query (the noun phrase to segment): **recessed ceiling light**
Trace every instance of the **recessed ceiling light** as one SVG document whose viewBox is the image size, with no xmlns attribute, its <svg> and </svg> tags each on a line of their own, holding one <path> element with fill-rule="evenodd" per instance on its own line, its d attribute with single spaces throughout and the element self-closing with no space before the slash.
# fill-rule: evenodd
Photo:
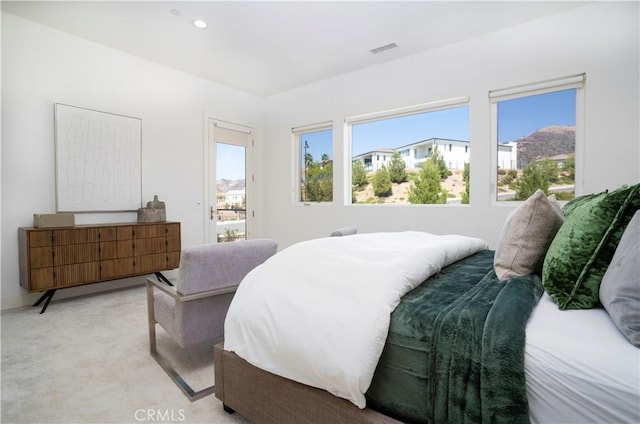
<svg viewBox="0 0 640 424">
<path fill-rule="evenodd" d="M 207 28 L 208 24 L 203 20 L 199 19 L 197 19 L 193 21 L 193 25 L 196 27 L 200 29 L 204 29 Z"/>
<path fill-rule="evenodd" d="M 180 15 L 180 11 L 181 10 L 173 8 L 175 9 L 170 9 L 170 13 L 175 16 L 179 16 Z"/>
</svg>

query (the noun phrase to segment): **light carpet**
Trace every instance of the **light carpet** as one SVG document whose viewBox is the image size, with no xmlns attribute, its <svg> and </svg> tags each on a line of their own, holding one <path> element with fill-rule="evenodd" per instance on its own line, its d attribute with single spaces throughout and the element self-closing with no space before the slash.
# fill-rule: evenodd
<svg viewBox="0 0 640 424">
<path fill-rule="evenodd" d="M 149 353 L 146 296 L 145 286 L 136 286 L 131 288 L 51 302 L 46 312 L 41 316 L 39 307 L 26 307 L 3 312 L 1 316 L 1 423 L 8 423 L 220 423 L 247 424 L 245 420 L 237 414 L 230 415 L 223 411 L 223 404 L 212 395 L 191 403 Z M 213 384 L 213 343 L 186 350 L 180 349 L 158 324 L 158 349 L 177 369 L 194 390 Z"/>
</svg>

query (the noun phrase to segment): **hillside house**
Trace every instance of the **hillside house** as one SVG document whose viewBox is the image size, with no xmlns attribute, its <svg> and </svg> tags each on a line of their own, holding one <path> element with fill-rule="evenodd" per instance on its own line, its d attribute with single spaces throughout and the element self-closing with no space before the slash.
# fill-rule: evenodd
<svg viewBox="0 0 640 424">
<path fill-rule="evenodd" d="M 505 169 L 509 170 L 514 169 L 518 169 L 517 144 L 516 142 L 509 142 L 507 143 L 498 144 L 498 162 L 497 160 L 498 169 Z"/>
<path fill-rule="evenodd" d="M 243 189 L 241 190 L 231 190 L 227 191 L 224 195 L 225 203 L 229 204 L 230 205 L 242 205 L 244 201 L 245 197 L 245 190 Z"/>
<path fill-rule="evenodd" d="M 448 169 L 457 169 L 462 170 L 464 167 L 464 163 L 469 161 L 469 141 L 431 138 L 393 149 L 389 148 L 383 148 L 357 155 L 353 157 L 353 161 L 359 160 L 363 162 L 364 167 L 367 172 L 375 172 L 383 166 L 388 168 L 391 159 L 394 153 L 398 152 L 405 163 L 407 169 L 419 169 L 422 165 L 433 153 L 437 148 L 445 161 Z"/>
<path fill-rule="evenodd" d="M 448 169 L 453 170 L 460 170 L 464 169 L 464 164 L 469 162 L 469 141 L 436 138 L 432 138 L 396 148 L 405 162 L 407 168 L 421 168 L 423 163 L 430 157 L 431 157 L 436 149 L 442 157 Z"/>
<path fill-rule="evenodd" d="M 367 152 L 353 157 L 352 160 L 354 162 L 358 160 L 362 162 L 364 166 L 365 171 L 370 172 L 375 172 L 383 166 L 388 167 L 393 154 L 397 150 L 390 148 L 381 148 L 373 151 Z"/>
</svg>

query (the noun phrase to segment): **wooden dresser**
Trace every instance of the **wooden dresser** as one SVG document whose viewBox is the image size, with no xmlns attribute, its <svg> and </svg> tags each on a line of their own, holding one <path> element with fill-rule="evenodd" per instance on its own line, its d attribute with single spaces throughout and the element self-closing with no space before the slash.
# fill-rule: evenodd
<svg viewBox="0 0 640 424">
<path fill-rule="evenodd" d="M 180 222 L 163 222 L 159 223 L 136 223 L 85 225 L 70 227 L 40 228 L 19 228 L 20 285 L 29 292 L 47 291 L 48 297 L 43 312 L 54 293 L 58 289 L 147 274 L 158 273 L 163 270 L 173 269 L 179 267 L 181 247 Z M 43 300 L 44 296 L 35 304 L 37 305 Z"/>
</svg>

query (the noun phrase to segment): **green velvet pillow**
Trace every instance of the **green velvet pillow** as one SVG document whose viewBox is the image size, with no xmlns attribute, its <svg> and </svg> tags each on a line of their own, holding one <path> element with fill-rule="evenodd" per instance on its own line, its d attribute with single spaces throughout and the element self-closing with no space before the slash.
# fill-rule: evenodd
<svg viewBox="0 0 640 424">
<path fill-rule="evenodd" d="M 636 210 L 640 209 L 640 184 L 632 186 L 624 186 L 616 190 L 582 197 L 567 211 L 563 208 L 566 215 L 564 223 L 556 235 L 549 248 L 543 264 L 542 279 L 546 291 L 554 300 L 560 309 L 587 309 L 598 305 L 600 283 L 626 227 Z"/>
<path fill-rule="evenodd" d="M 562 208 L 563 216 L 566 217 L 570 215 L 575 209 L 599 196 L 603 195 L 608 193 L 608 190 L 598 193 L 593 193 L 580 196 L 576 197 L 565 204 Z"/>
</svg>

